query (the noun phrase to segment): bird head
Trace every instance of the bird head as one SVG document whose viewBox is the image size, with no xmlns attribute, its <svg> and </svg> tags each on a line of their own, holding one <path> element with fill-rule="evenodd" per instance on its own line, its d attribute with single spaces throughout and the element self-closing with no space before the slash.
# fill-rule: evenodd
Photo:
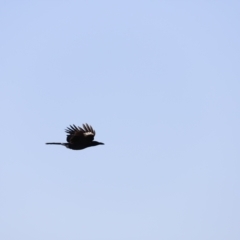
<svg viewBox="0 0 240 240">
<path fill-rule="evenodd" d="M 104 143 L 95 141 L 92 141 L 91 145 L 94 146 L 100 145 L 104 145 Z"/>
</svg>

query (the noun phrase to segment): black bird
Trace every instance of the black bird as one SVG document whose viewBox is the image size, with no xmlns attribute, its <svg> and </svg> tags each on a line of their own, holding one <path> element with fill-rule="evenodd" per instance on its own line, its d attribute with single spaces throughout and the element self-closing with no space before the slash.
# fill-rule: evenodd
<svg viewBox="0 0 240 240">
<path fill-rule="evenodd" d="M 70 149 L 77 150 L 81 150 L 86 148 L 89 147 L 100 145 L 104 145 L 104 143 L 93 141 L 96 133 L 91 126 L 87 124 L 83 124 L 83 127 L 78 127 L 73 124 L 66 128 L 65 132 L 67 133 L 67 139 L 66 137 L 67 143 L 57 143 L 55 142 L 45 143 L 48 144 L 62 145 Z"/>
</svg>

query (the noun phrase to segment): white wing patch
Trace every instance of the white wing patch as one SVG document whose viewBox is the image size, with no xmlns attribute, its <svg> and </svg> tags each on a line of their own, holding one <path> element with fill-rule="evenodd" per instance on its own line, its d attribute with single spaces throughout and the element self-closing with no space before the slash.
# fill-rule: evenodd
<svg viewBox="0 0 240 240">
<path fill-rule="evenodd" d="M 84 135 L 86 136 L 93 135 L 91 136 L 95 135 L 91 132 L 84 132 Z"/>
</svg>

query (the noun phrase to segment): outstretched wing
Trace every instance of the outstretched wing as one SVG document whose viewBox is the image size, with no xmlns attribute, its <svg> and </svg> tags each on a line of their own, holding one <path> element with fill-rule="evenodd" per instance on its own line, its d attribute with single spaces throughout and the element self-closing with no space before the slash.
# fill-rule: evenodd
<svg viewBox="0 0 240 240">
<path fill-rule="evenodd" d="M 95 135 L 95 131 L 91 126 L 87 124 L 83 124 L 83 127 L 78 127 L 73 124 L 66 128 L 65 132 L 68 134 L 67 137 L 67 142 L 74 144 L 83 144 L 88 143 L 93 141 Z"/>
</svg>

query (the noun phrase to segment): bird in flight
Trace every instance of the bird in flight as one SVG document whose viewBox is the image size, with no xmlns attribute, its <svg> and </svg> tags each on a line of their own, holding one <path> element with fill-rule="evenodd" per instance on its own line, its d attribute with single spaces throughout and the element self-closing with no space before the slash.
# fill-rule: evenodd
<svg viewBox="0 0 240 240">
<path fill-rule="evenodd" d="M 100 145 L 104 145 L 104 143 L 93 141 L 96 133 L 91 126 L 87 124 L 83 124 L 83 127 L 78 127 L 73 124 L 66 128 L 65 132 L 67 133 L 67 139 L 66 137 L 67 143 L 49 142 L 45 144 L 48 144 L 61 145 L 73 150 L 81 150 L 86 148 L 89 147 Z"/>
</svg>

